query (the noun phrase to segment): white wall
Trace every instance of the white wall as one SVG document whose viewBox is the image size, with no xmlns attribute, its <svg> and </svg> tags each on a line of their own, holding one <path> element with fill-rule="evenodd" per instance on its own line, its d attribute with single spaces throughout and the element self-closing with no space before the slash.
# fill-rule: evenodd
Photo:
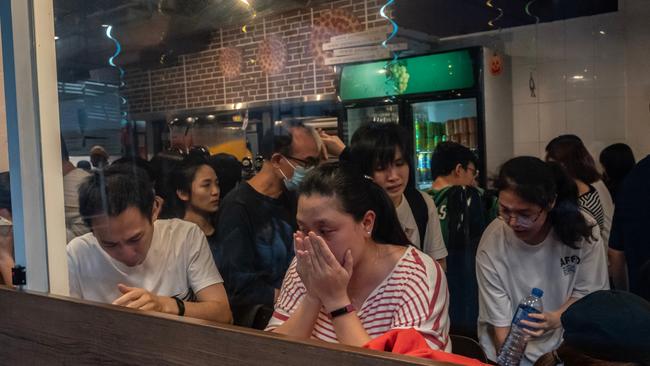
<svg viewBox="0 0 650 366">
<path fill-rule="evenodd" d="M 650 0 L 620 0 L 619 12 L 521 27 L 490 33 L 443 41 L 444 48 L 475 45 L 494 46 L 511 57 L 515 154 L 543 156 L 545 145 L 557 135 L 568 133 L 579 135 L 596 158 L 602 149 L 611 143 L 625 142 L 633 148 L 638 159 L 650 153 Z M 531 97 L 528 81 L 532 72 L 536 86 L 536 97 Z"/>
<path fill-rule="evenodd" d="M 581 137 L 595 157 L 608 145 L 617 142 L 624 142 L 632 146 L 638 159 L 650 153 L 650 114 L 648 109 L 650 94 L 650 0 L 626 0 L 621 2 L 619 12 L 550 23 L 515 30 L 511 41 L 506 43 L 506 52 L 513 56 L 513 103 L 515 143 L 515 154 L 529 154 L 543 156 L 545 146 L 549 140 L 560 134 L 572 133 Z M 528 86 L 531 71 L 537 84 L 536 98 L 531 98 Z"/>
</svg>

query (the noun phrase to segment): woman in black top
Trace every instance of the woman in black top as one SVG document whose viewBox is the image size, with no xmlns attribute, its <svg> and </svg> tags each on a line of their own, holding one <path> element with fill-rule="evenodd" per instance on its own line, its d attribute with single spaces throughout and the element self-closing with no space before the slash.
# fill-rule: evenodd
<svg viewBox="0 0 650 366">
<path fill-rule="evenodd" d="M 213 241 L 216 237 L 215 233 L 216 231 L 215 215 L 219 207 L 220 195 L 219 182 L 215 171 L 205 157 L 189 154 L 172 174 L 172 184 L 176 193 L 172 205 L 177 217 L 197 224 L 205 234 L 212 250 L 214 249 Z"/>
</svg>

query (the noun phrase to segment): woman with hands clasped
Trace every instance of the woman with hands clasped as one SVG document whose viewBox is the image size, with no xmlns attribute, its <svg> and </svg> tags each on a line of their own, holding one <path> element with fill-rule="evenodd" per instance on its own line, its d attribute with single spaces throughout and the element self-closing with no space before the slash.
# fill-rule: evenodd
<svg viewBox="0 0 650 366">
<path fill-rule="evenodd" d="M 360 346 L 392 329 L 401 328 L 413 328 L 419 331 L 434 349 L 450 351 L 447 283 L 441 267 L 427 255 L 410 245 L 400 225 L 392 202 L 383 189 L 356 169 L 334 163 L 322 165 L 309 173 L 299 188 L 297 219 L 299 230 L 294 235 L 296 256 L 285 277 L 275 311 L 267 330 L 302 338 L 312 338 L 351 345 Z"/>
</svg>

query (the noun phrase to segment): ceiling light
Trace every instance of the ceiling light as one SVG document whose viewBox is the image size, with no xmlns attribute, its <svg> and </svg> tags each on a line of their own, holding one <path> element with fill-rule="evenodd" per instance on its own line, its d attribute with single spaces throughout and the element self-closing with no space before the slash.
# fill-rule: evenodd
<svg viewBox="0 0 650 366">
<path fill-rule="evenodd" d="M 607 33 L 605 31 L 601 30 L 598 32 L 602 35 L 605 35 Z"/>
<path fill-rule="evenodd" d="M 576 75 L 572 76 L 572 79 L 577 80 L 583 80 L 584 78 L 584 76 L 582 75 Z"/>
</svg>

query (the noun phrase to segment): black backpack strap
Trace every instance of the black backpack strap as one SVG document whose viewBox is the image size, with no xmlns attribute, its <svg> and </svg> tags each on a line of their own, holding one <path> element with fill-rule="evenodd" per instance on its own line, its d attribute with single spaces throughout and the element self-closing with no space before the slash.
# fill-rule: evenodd
<svg viewBox="0 0 650 366">
<path fill-rule="evenodd" d="M 429 218 L 427 205 L 422 195 L 422 193 L 414 188 L 408 188 L 404 191 L 404 195 L 410 207 L 416 222 L 417 227 L 420 239 L 420 248 L 424 250 L 424 242 L 428 220 Z"/>
</svg>

